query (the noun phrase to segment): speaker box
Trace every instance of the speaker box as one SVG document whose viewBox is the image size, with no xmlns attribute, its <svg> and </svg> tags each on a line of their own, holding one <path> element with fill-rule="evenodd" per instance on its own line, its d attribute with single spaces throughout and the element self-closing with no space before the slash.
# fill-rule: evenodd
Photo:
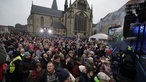
<svg viewBox="0 0 146 82">
<path fill-rule="evenodd" d="M 132 36 L 132 32 L 130 32 L 130 25 L 131 23 L 135 23 L 136 21 L 136 16 L 135 15 L 131 13 L 132 14 L 127 14 L 125 17 L 123 31 L 123 35 L 125 38 L 128 37 L 132 37 L 131 34 Z"/>
</svg>

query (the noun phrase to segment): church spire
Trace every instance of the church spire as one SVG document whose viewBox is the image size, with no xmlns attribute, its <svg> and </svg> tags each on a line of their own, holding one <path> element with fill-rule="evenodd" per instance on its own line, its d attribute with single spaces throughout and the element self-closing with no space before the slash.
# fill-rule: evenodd
<svg viewBox="0 0 146 82">
<path fill-rule="evenodd" d="M 33 6 L 33 2 L 32 0 L 31 9 L 31 13 L 32 15 Z"/>
<path fill-rule="evenodd" d="M 71 8 L 71 0 L 70 1 L 69 7 L 70 6 Z"/>
<path fill-rule="evenodd" d="M 90 20 L 92 20 L 93 16 L 93 5 L 91 5 L 91 11 L 90 16 Z"/>
<path fill-rule="evenodd" d="M 66 11 L 68 7 L 68 0 L 65 0 L 64 9 L 64 11 Z"/>
<path fill-rule="evenodd" d="M 57 4 L 56 0 L 53 0 L 52 7 L 52 9 L 58 10 Z"/>
</svg>

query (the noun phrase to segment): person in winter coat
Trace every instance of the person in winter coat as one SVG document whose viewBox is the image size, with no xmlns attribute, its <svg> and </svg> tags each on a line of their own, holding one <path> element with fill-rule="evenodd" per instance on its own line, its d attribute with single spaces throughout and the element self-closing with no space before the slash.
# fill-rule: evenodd
<svg viewBox="0 0 146 82">
<path fill-rule="evenodd" d="M 65 70 L 61 68 L 55 69 L 55 67 L 53 63 L 54 62 L 49 61 L 51 62 L 48 62 L 47 66 L 47 70 L 41 74 L 40 75 L 38 78 L 38 81 L 36 82 L 70 82 L 70 78 L 69 73 Z"/>
<path fill-rule="evenodd" d="M 48 57 L 49 56 L 45 53 L 43 53 L 41 54 L 42 58 L 41 60 L 40 58 L 40 62 L 41 64 L 43 69 L 46 69 L 47 67 L 47 63 L 52 60 L 50 59 L 52 58 Z"/>
<path fill-rule="evenodd" d="M 84 65 L 80 65 L 79 68 L 80 71 L 79 82 L 92 82 L 90 81 L 89 80 L 89 79 L 87 75 L 87 70 L 85 66 Z"/>
<path fill-rule="evenodd" d="M 31 54 L 29 52 L 25 52 L 24 54 L 24 58 L 20 64 L 19 67 L 20 65 L 19 69 L 20 67 L 19 71 L 21 74 L 21 79 L 22 81 L 20 82 L 27 82 L 27 79 L 30 72 L 35 68 L 35 64 L 36 62 L 31 58 Z"/>
<path fill-rule="evenodd" d="M 72 70 L 73 72 L 74 62 L 75 62 L 74 59 L 74 52 L 73 51 L 69 51 L 67 56 L 66 57 L 66 68 L 71 72 L 69 73 L 73 73 Z"/>
<path fill-rule="evenodd" d="M 20 77 L 21 75 L 19 71 L 20 66 L 19 66 L 22 60 L 21 55 L 20 57 L 20 52 L 18 51 L 14 51 L 13 54 L 13 59 L 10 63 L 10 65 L 8 73 L 10 76 L 11 77 L 7 79 L 11 79 L 11 82 L 20 82 L 21 81 Z"/>
<path fill-rule="evenodd" d="M 111 79 L 108 75 L 103 72 L 99 72 L 97 75 L 99 79 L 100 82 L 110 82 L 110 78 Z M 111 82 L 113 82 L 112 80 Z"/>
<path fill-rule="evenodd" d="M 61 67 L 60 62 L 60 55 L 56 54 L 55 54 L 52 61 L 53 61 L 55 68 L 56 69 Z"/>
<path fill-rule="evenodd" d="M 3 76 L 2 77 L 3 69 L 2 64 L 0 64 L 0 82 L 2 82 Z"/>
<path fill-rule="evenodd" d="M 28 77 L 28 80 L 26 81 L 31 82 L 39 82 L 39 80 L 38 80 L 42 73 L 44 73 L 44 69 L 43 71 L 41 63 L 37 63 L 35 64 L 35 68 L 36 69 L 32 70 L 32 73 L 31 71 Z"/>
<path fill-rule="evenodd" d="M 59 81 L 60 82 L 71 82 L 71 78 L 69 72 L 67 70 L 60 68 L 59 67 L 56 71 Z"/>
<path fill-rule="evenodd" d="M 82 59 L 80 58 L 76 58 L 75 61 L 74 66 L 72 70 L 73 73 L 72 73 L 75 78 L 78 78 L 79 76 L 80 71 L 79 70 L 79 66 L 82 65 Z"/>
<path fill-rule="evenodd" d="M 0 82 L 3 82 L 4 76 L 3 74 L 6 70 L 6 64 L 0 64 Z"/>
<path fill-rule="evenodd" d="M 38 82 L 59 82 L 56 72 L 54 65 L 52 61 L 50 61 L 47 63 L 47 67 L 45 71 L 45 72 L 38 77 Z"/>
</svg>

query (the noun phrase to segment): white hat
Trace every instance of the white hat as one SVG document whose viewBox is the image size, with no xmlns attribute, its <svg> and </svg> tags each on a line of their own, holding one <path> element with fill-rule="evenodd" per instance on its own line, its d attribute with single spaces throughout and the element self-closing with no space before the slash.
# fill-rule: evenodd
<svg viewBox="0 0 146 82">
<path fill-rule="evenodd" d="M 25 51 L 24 48 L 21 48 L 20 51 Z"/>
<path fill-rule="evenodd" d="M 97 75 L 99 79 L 105 80 L 108 81 L 111 79 L 108 75 L 103 72 L 99 72 Z"/>
<path fill-rule="evenodd" d="M 91 57 L 89 57 L 88 60 L 93 60 L 93 58 Z"/>
<path fill-rule="evenodd" d="M 87 68 L 84 66 L 84 65 L 80 65 L 79 68 L 80 72 L 84 71 L 82 70 Z"/>
<path fill-rule="evenodd" d="M 93 51 L 89 51 L 90 54 L 94 54 L 94 52 Z"/>
</svg>

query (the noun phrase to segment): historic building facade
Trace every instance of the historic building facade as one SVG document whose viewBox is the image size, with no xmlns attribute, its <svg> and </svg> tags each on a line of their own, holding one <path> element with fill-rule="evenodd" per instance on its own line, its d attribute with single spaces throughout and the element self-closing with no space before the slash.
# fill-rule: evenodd
<svg viewBox="0 0 146 82">
<path fill-rule="evenodd" d="M 48 8 L 35 5 L 32 4 L 31 12 L 27 20 L 28 22 L 28 27 L 27 29 L 29 33 L 39 33 L 41 29 L 46 30 L 46 29 L 49 30 L 49 29 L 53 31 L 53 35 L 62 36 L 66 36 L 70 37 L 75 36 L 89 37 L 92 33 L 93 18 L 92 9 L 93 11 L 92 7 L 90 7 L 87 0 L 76 0 L 72 3 L 71 4 L 71 0 L 70 1 L 68 6 L 68 0 L 65 0 L 64 9 L 64 11 L 58 10 L 56 0 L 53 0 L 52 8 Z"/>
</svg>

